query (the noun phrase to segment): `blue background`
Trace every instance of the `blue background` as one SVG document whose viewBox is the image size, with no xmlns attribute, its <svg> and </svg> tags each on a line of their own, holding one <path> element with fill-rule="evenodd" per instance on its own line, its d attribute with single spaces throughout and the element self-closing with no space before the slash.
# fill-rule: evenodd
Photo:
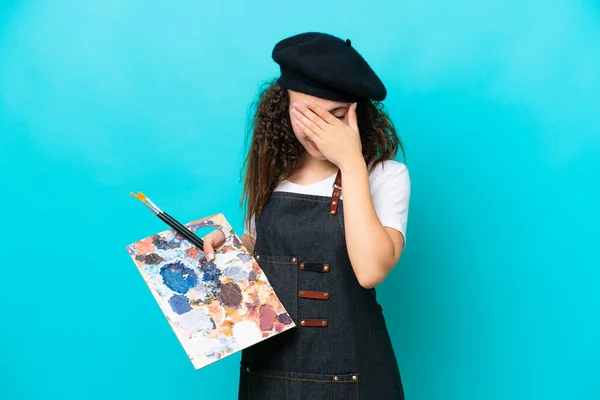
<svg viewBox="0 0 600 400">
<path fill-rule="evenodd" d="M 91 399 L 236 398 L 239 354 L 195 372 L 127 253 L 124 246 L 166 227 L 128 193 L 142 191 L 183 222 L 222 212 L 240 234 L 242 225 L 240 166 L 243 159 L 246 115 L 261 82 L 279 73 L 269 54 L 277 40 L 302 31 L 319 30 L 350 38 L 387 85 L 389 94 L 386 104 L 406 146 L 412 186 L 407 248 L 398 266 L 378 289 L 400 365 L 408 400 L 600 399 L 599 238 L 600 122 L 600 6 L 597 1 L 369 1 L 237 2 L 47 1 L 2 1 L 0 8 L 0 148 L 2 223 L 0 366 L 0 399 Z"/>
</svg>

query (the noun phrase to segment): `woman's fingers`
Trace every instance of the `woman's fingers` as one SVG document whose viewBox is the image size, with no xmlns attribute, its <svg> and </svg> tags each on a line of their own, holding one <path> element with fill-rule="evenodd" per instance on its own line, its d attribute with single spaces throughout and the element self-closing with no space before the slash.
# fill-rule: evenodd
<svg viewBox="0 0 600 400">
<path fill-rule="evenodd" d="M 311 140 L 316 144 L 320 143 L 321 139 L 314 131 L 307 126 L 298 118 L 296 118 L 295 122 L 299 129 Z"/>
<path fill-rule="evenodd" d="M 210 233 L 203 237 L 204 246 L 204 252 L 208 260 L 211 261 L 215 258 L 214 254 L 215 248 L 219 247 L 223 244 L 225 237 L 222 231 L 217 230 Z"/>
<path fill-rule="evenodd" d="M 309 130 L 316 135 L 318 136 L 324 131 L 319 126 L 312 121 L 299 111 L 297 109 L 293 109 L 292 112 L 297 122 L 301 122 L 297 125 L 299 126 Z"/>
<path fill-rule="evenodd" d="M 328 111 L 314 102 L 307 100 L 305 100 L 303 105 L 299 107 L 302 112 L 309 115 L 314 116 L 311 120 L 315 121 L 322 121 L 322 123 L 318 123 L 320 126 L 325 124 L 330 125 L 336 125 L 340 121 Z M 325 129 L 324 125 L 321 129 Z M 304 112 L 303 108 L 306 110 Z"/>
<path fill-rule="evenodd" d="M 350 107 L 348 111 L 349 115 L 349 125 L 354 131 L 358 132 L 358 125 L 356 112 L 357 104 L 355 101 Z"/>
<path fill-rule="evenodd" d="M 214 259 L 214 249 L 212 241 L 210 234 L 203 238 L 203 246 L 205 255 L 208 260 L 210 260 Z"/>
<path fill-rule="evenodd" d="M 327 129 L 330 124 L 328 123 L 320 116 L 313 110 L 310 109 L 308 105 L 309 103 L 302 103 L 294 102 L 292 111 L 298 112 L 309 120 L 314 124 L 323 130 Z"/>
</svg>

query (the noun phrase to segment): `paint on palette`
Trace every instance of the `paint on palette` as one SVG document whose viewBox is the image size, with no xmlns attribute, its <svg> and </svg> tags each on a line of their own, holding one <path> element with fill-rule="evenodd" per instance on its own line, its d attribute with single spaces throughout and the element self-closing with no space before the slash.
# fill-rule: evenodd
<svg viewBox="0 0 600 400">
<path fill-rule="evenodd" d="M 220 300 L 222 305 L 232 307 L 238 307 L 243 299 L 240 287 L 236 283 L 231 282 L 221 285 Z"/>
<path fill-rule="evenodd" d="M 268 305 L 261 305 L 260 310 L 260 324 L 261 330 L 266 331 L 272 330 L 275 320 L 276 314 L 272 307 Z"/>
<path fill-rule="evenodd" d="M 180 295 L 176 294 L 169 298 L 169 304 L 175 313 L 180 314 L 180 315 L 185 313 L 189 311 L 191 311 L 191 307 L 189 303 L 189 301 L 187 297 Z"/>
<path fill-rule="evenodd" d="M 216 266 L 214 262 L 211 261 L 204 265 L 202 265 L 202 280 L 207 281 L 218 281 L 221 274 L 221 270 Z"/>
<path fill-rule="evenodd" d="M 128 251 L 196 369 L 201 368 L 227 356 L 296 326 L 278 298 L 256 260 L 249 254 L 223 215 L 219 214 L 212 217 L 191 222 L 185 225 L 192 231 L 209 226 L 219 229 L 225 233 L 226 239 L 224 245 L 216 251 L 214 261 L 207 260 L 204 253 L 179 234 L 171 230 L 164 231 L 127 246 Z"/>
<path fill-rule="evenodd" d="M 279 314 L 278 317 L 279 322 L 283 324 L 283 325 L 287 325 L 293 322 L 292 321 L 292 320 L 288 313 L 281 313 L 283 314 Z"/>
<path fill-rule="evenodd" d="M 137 260 L 149 265 L 155 265 L 160 263 L 165 260 L 157 254 L 155 253 L 150 253 L 152 254 L 144 255 L 140 255 L 136 256 L 136 260 Z"/>
<path fill-rule="evenodd" d="M 177 262 L 168 264 L 162 267 L 159 274 L 162 276 L 166 286 L 178 293 L 185 294 L 189 289 L 195 285 L 198 279 L 193 269 L 187 267 L 181 262 Z"/>
</svg>

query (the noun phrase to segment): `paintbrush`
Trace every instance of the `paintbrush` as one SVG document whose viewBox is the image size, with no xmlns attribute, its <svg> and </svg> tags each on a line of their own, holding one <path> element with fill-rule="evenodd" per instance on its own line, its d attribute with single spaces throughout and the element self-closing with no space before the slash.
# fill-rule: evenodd
<svg viewBox="0 0 600 400">
<path fill-rule="evenodd" d="M 161 210 L 161 209 L 142 193 L 140 192 L 136 195 L 132 192 L 130 192 L 131 195 L 142 202 L 145 205 L 155 214 L 162 220 L 174 229 L 185 237 L 191 242 L 195 245 L 200 248 L 200 250 L 204 251 L 203 244 L 203 240 L 193 233 L 167 213 Z"/>
</svg>

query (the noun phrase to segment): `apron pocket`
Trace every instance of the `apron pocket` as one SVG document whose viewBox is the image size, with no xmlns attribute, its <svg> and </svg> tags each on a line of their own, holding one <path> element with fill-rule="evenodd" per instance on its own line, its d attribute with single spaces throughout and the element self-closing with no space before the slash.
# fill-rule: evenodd
<svg viewBox="0 0 600 400">
<path fill-rule="evenodd" d="M 355 400 L 359 400 L 358 391 L 358 373 L 328 374 L 301 373 L 297 372 L 288 372 L 287 381 L 287 399 L 291 400 L 310 399 Z"/>
<path fill-rule="evenodd" d="M 284 379 L 264 373 L 257 373 L 245 366 L 242 366 L 240 373 L 240 377 L 239 400 L 255 400 L 278 399 L 287 399 L 286 394 L 286 381 Z"/>
<path fill-rule="evenodd" d="M 325 400 L 359 400 L 358 390 L 359 378 L 358 373 L 324 374 L 258 369 L 247 366 L 242 366 L 241 373 L 247 375 L 248 400 L 261 399 L 275 399 L 298 400 L 314 399 Z"/>
</svg>

